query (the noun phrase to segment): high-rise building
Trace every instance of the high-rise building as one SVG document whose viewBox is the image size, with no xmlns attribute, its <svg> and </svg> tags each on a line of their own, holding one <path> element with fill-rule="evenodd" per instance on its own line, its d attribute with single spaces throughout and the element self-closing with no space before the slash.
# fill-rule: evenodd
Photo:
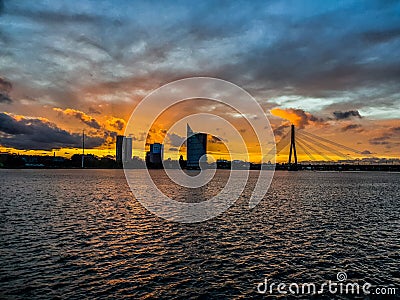
<svg viewBox="0 0 400 300">
<path fill-rule="evenodd" d="M 123 141 L 122 154 L 122 158 L 123 162 L 127 162 L 131 160 L 132 158 L 132 138 L 130 137 L 124 137 Z"/>
<path fill-rule="evenodd" d="M 122 153 L 124 136 L 120 135 L 118 135 L 116 141 L 116 160 L 118 164 L 122 163 Z"/>
<path fill-rule="evenodd" d="M 201 157 L 206 154 L 207 138 L 207 134 L 203 133 L 197 133 L 193 132 L 189 125 L 187 123 L 187 166 L 186 164 L 187 169 L 197 169 L 201 168 L 199 162 Z"/>
<path fill-rule="evenodd" d="M 150 149 L 151 150 L 146 153 L 146 164 L 148 168 L 162 168 L 163 156 L 163 145 L 159 143 L 153 143 L 155 144 L 150 144 Z"/>
<path fill-rule="evenodd" d="M 116 142 L 116 160 L 118 164 L 129 161 L 132 159 L 132 138 L 123 136 L 118 134 Z"/>
</svg>

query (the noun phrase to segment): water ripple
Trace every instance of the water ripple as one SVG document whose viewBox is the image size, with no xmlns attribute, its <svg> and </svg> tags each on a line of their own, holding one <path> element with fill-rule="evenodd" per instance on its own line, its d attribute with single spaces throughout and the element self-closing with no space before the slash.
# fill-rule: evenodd
<svg viewBox="0 0 400 300">
<path fill-rule="evenodd" d="M 256 172 L 252 173 L 247 188 L 237 203 L 221 216 L 200 224 L 184 224 L 166 222 L 145 210 L 132 196 L 121 170 L 0 170 L 0 182 L 2 189 L 0 207 L 0 298 L 10 299 L 69 298 L 140 298 L 144 299 L 163 298 L 181 299 L 196 298 L 257 298 L 256 287 L 265 277 L 278 282 L 320 282 L 335 279 L 338 271 L 345 270 L 349 279 L 365 281 L 378 285 L 399 285 L 400 211 L 399 200 L 400 174 L 378 173 L 359 173 L 277 172 L 270 189 L 262 202 L 250 212 L 247 208 L 251 188 L 257 178 Z M 178 199 L 190 196 L 190 191 L 175 188 L 161 172 L 153 174 L 162 185 L 163 191 Z M 194 192 L 199 197 L 213 196 L 219 186 Z M 212 185 L 225 184 L 228 172 L 220 171 Z"/>
</svg>

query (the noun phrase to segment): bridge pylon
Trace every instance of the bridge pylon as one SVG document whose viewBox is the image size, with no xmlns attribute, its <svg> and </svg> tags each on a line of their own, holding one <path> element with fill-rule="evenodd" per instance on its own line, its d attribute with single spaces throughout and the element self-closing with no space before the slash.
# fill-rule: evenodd
<svg viewBox="0 0 400 300">
<path fill-rule="evenodd" d="M 295 138 L 295 126 L 293 123 L 291 126 L 291 141 L 289 154 L 288 165 L 289 170 L 297 170 L 297 156 Z M 292 163 L 292 153 L 294 157 L 294 163 Z"/>
</svg>

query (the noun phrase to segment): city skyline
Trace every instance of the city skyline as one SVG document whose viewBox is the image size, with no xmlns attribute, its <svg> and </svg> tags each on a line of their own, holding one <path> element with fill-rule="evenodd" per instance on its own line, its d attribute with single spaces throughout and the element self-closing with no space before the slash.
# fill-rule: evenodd
<svg viewBox="0 0 400 300">
<path fill-rule="evenodd" d="M 373 299 L 400 298 L 399 264 L 400 124 L 400 1 L 384 0 L 317 1 L 313 0 L 204 0 L 200 1 L 122 0 L 0 0 L 0 184 L 1 188 L 0 299 L 231 299 L 276 298 Z"/>
<path fill-rule="evenodd" d="M 284 2 L 266 4 L 262 2 L 247 3 L 239 2 L 220 4 L 208 1 L 194 4 L 157 2 L 150 4 L 143 2 L 127 7 L 118 2 L 104 1 L 85 1 L 75 4 L 62 1 L 33 2 L 0 1 L 0 152 L 35 154 L 53 154 L 69 157 L 80 152 L 82 129 L 86 132 L 86 150 L 98 156 L 113 155 L 117 135 L 123 135 L 131 113 L 143 98 L 157 88 L 174 80 L 194 76 L 205 76 L 221 78 L 232 82 L 248 91 L 259 103 L 269 118 L 278 143 L 293 122 L 298 128 L 377 157 L 398 158 L 400 145 L 399 56 L 395 54 L 400 42 L 399 25 L 400 7 L 398 3 L 368 1 L 364 2 L 328 3 L 323 6 L 310 2 L 304 7 L 298 3 Z M 149 133 L 138 132 L 131 140 L 163 143 L 166 151 L 176 160 L 181 153 L 176 146 L 185 135 L 184 131 L 165 136 L 165 131 L 178 119 L 191 113 L 211 112 L 222 116 L 241 130 L 250 151 L 251 160 L 258 161 L 250 131 L 235 113 L 205 99 L 194 99 L 167 111 L 156 122 Z M 222 157 L 223 147 L 209 141 L 211 154 Z M 160 19 L 151 18 L 155 11 L 162 11 L 164 17 Z M 132 153 L 143 158 L 145 153 Z M 222 127 L 220 138 L 225 137 Z M 245 159 L 238 154 L 236 158 Z"/>
</svg>

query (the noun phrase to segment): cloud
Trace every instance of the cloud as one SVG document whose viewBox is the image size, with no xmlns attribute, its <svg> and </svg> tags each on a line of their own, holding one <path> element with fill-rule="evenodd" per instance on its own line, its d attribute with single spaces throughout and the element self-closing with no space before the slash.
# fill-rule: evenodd
<svg viewBox="0 0 400 300">
<path fill-rule="evenodd" d="M 6 79 L 5 78 L 0 76 L 0 103 L 11 103 L 12 101 L 12 100 L 9 95 L 10 91 L 12 90 L 12 86 L 11 82 Z"/>
<path fill-rule="evenodd" d="M 363 34 L 363 38 L 368 42 L 371 43 L 381 43 L 389 41 L 400 37 L 400 28 L 393 28 L 395 29 L 379 30 L 381 31 L 374 30 L 368 31 Z"/>
<path fill-rule="evenodd" d="M 62 114 L 62 115 L 75 117 L 76 118 L 80 120 L 87 125 L 95 129 L 100 129 L 101 127 L 101 125 L 92 117 L 81 111 L 69 108 L 64 110 L 60 108 L 53 108 L 53 110 L 58 112 Z"/>
<path fill-rule="evenodd" d="M 175 147 L 179 147 L 183 144 L 186 139 L 185 137 L 179 136 L 179 135 L 174 133 L 170 133 L 169 135 L 168 133 L 168 139 L 171 145 Z"/>
<path fill-rule="evenodd" d="M 275 136 L 282 136 L 285 132 L 286 129 L 290 127 L 290 125 L 288 124 L 282 124 L 277 127 L 273 129 L 273 132 Z"/>
<path fill-rule="evenodd" d="M 368 150 L 365 150 L 361 152 L 361 154 L 368 155 L 372 154 L 372 152 Z"/>
<path fill-rule="evenodd" d="M 391 137 L 390 135 L 382 135 L 382 136 L 370 139 L 369 142 L 370 144 L 375 145 L 388 145 Z"/>
<path fill-rule="evenodd" d="M 369 139 L 369 143 L 372 145 L 386 145 L 386 148 L 397 147 L 400 145 L 399 141 L 400 139 L 400 134 L 399 136 L 400 131 L 400 127 L 396 126 L 392 126 L 388 128 L 387 128 L 380 136 Z"/>
<path fill-rule="evenodd" d="M 107 121 L 108 125 L 115 129 L 119 130 L 120 132 L 124 128 L 126 124 L 125 120 L 120 118 L 113 117 Z"/>
<path fill-rule="evenodd" d="M 345 132 L 351 130 L 359 129 L 362 128 L 362 125 L 358 124 L 348 124 L 350 125 L 346 125 L 341 128 L 341 131 Z"/>
<path fill-rule="evenodd" d="M 210 143 L 217 144 L 223 144 L 223 139 L 212 135 L 208 135 L 208 140 Z"/>
<path fill-rule="evenodd" d="M 82 138 L 81 134 L 75 133 L 71 133 L 58 127 L 57 125 L 41 118 L 31 118 L 20 116 L 17 118 L 5 113 L 0 113 L 0 132 L 2 133 L 1 146 L 5 147 L 9 147 L 22 150 L 49 150 L 63 148 L 80 148 L 82 143 Z M 85 139 L 86 148 L 93 148 L 102 145 L 106 140 L 102 137 L 91 136 L 87 135 Z"/>
<path fill-rule="evenodd" d="M 97 109 L 93 107 L 89 107 L 89 113 L 94 114 L 101 114 L 101 112 Z"/>
<path fill-rule="evenodd" d="M 271 114 L 273 115 L 287 120 L 293 124 L 297 127 L 301 129 L 308 125 L 312 123 L 323 123 L 322 119 L 316 117 L 310 113 L 303 111 L 305 110 L 299 109 L 289 108 L 287 109 L 275 108 L 270 110 Z"/>
<path fill-rule="evenodd" d="M 0 103 L 11 103 L 12 101 L 12 99 L 7 95 L 0 92 Z"/>
<path fill-rule="evenodd" d="M 400 133 L 400 127 L 392 127 L 391 130 L 392 131 L 396 133 Z"/>
<path fill-rule="evenodd" d="M 110 1 L 87 1 L 82 6 L 70 1 L 6 1 L 1 17 L 5 22 L 0 23 L 0 52 L 2 73 L 13 81 L 12 99 L 22 99 L 26 94 L 36 99 L 38 105 L 79 108 L 101 121 L 98 110 L 106 114 L 128 119 L 130 109 L 150 91 L 173 80 L 196 75 L 217 77 L 231 81 L 244 88 L 257 99 L 275 99 L 281 96 L 291 96 L 280 103 L 262 102 L 263 107 L 302 107 L 306 112 L 297 121 L 300 126 L 322 122 L 313 120 L 306 115 L 328 117 L 333 112 L 359 111 L 364 116 L 362 123 L 381 106 L 383 113 L 373 118 L 398 118 L 399 114 L 400 57 L 396 55 L 399 45 L 400 4 L 395 1 L 336 2 L 328 2 L 321 5 L 311 2 L 304 11 L 301 3 L 284 1 L 274 2 L 256 1 L 246 4 L 236 1 L 225 3 L 204 0 L 191 3 L 157 1 L 114 4 Z M 23 107 L 20 101 L 13 101 L 3 93 L 0 102 L 11 103 L 7 110 L 22 114 L 29 114 L 30 105 Z M 275 132 L 278 136 L 284 129 L 282 121 Z M 96 128 L 96 120 L 86 119 L 92 128 Z M 121 124 L 109 128 L 106 123 L 107 128 L 117 130 Z M 335 130 L 341 131 L 341 123 Z"/>
<path fill-rule="evenodd" d="M 399 58 L 390 54 L 398 48 L 397 42 L 399 21 L 398 12 L 399 8 L 395 2 L 389 5 L 379 5 L 369 0 L 360 5 L 351 2 L 318 6 L 311 4 L 308 11 L 304 11 L 299 4 L 283 1 L 279 4 L 258 2 L 244 5 L 235 1 L 222 5 L 213 1 L 202 1 L 194 4 L 157 2 L 113 5 L 109 1 L 93 2 L 80 7 L 68 2 L 61 4 L 27 3 L 9 0 L 5 13 L 17 24 L 24 22 L 31 26 L 6 26 L 3 30 L 16 38 L 3 50 L 13 53 L 24 40 L 35 45 L 19 55 L 27 66 L 39 71 L 43 80 L 56 88 L 70 86 L 67 82 L 79 80 L 78 84 L 117 84 L 122 81 L 138 81 L 143 77 L 148 82 L 164 82 L 192 75 L 212 75 L 233 81 L 249 90 L 252 94 L 276 92 L 307 96 L 314 95 L 333 96 L 345 90 L 352 90 L 371 85 L 376 86 L 380 84 L 395 85 L 399 78 Z M 40 65 L 30 60 L 32 48 L 36 51 L 35 56 L 41 59 Z M 59 80 L 47 80 L 52 76 L 57 76 Z M 161 10 L 164 18 L 158 18 Z M 19 35 L 13 34 L 17 28 Z M 135 39 L 126 39 L 128 35 Z M 349 40 L 353 43 L 343 43 Z M 14 67 L 20 69 L 20 64 Z"/>
<path fill-rule="evenodd" d="M 340 120 L 347 119 L 353 117 L 363 118 L 357 110 L 349 110 L 351 111 L 347 111 L 341 112 L 343 111 L 337 111 L 333 112 L 333 114 L 336 120 Z"/>
</svg>

